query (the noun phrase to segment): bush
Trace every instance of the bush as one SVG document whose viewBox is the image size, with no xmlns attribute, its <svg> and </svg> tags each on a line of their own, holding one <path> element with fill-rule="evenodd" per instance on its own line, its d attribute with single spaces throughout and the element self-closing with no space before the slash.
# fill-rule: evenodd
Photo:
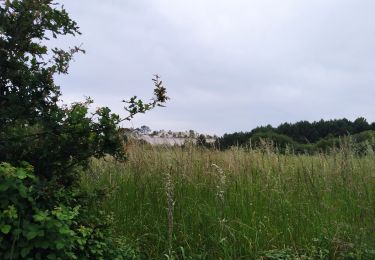
<svg viewBox="0 0 375 260">
<path fill-rule="evenodd" d="M 9 164 L 3 162 L 0 166 L 0 229 L 2 234 L 0 248 L 0 257 L 3 259 L 15 259 L 31 257 L 40 259 L 44 257 L 48 259 L 55 259 L 58 257 L 65 257 L 74 258 L 74 248 L 80 236 L 72 230 L 78 214 L 79 207 L 72 208 L 61 205 L 57 205 L 52 209 L 45 208 L 44 204 L 38 203 L 35 189 L 38 185 L 38 178 L 33 174 L 33 170 L 31 166 L 26 164 L 22 167 L 13 167 Z"/>
<path fill-rule="evenodd" d="M 21 167 L 15 167 L 3 162 L 0 166 L 0 255 L 0 259 L 23 259 L 27 258 L 38 259 L 93 259 L 106 258 L 117 259 L 131 258 L 136 254 L 127 245 L 123 240 L 109 236 L 108 230 L 95 228 L 100 223 L 101 227 L 110 223 L 110 218 L 96 219 L 98 218 L 89 218 L 81 213 L 80 206 L 71 207 L 60 204 L 56 205 L 52 208 L 45 207 L 45 203 L 41 203 L 35 198 L 38 191 L 34 188 L 40 184 L 38 179 L 33 173 L 33 169 L 30 165 L 25 164 Z"/>
<path fill-rule="evenodd" d="M 202 134 L 201 134 L 196 138 L 196 142 L 197 146 L 203 147 L 207 146 L 207 144 L 206 137 Z"/>
<path fill-rule="evenodd" d="M 49 38 L 70 35 L 74 36 L 80 33 L 77 23 L 71 19 L 63 6 L 51 0 L 15 0 L 0 2 L 0 160 L 1 166 L 0 203 L 1 258 L 74 259 L 92 259 L 124 257 L 124 253 L 129 251 L 122 241 L 110 235 L 109 222 L 91 218 L 85 214 L 85 197 L 76 190 L 81 168 L 86 166 L 91 157 L 101 158 L 108 154 L 120 159 L 124 158 L 123 143 L 124 139 L 118 127 L 120 122 L 131 119 L 134 115 L 145 112 L 163 104 L 168 98 L 159 76 L 155 75 L 154 82 L 154 97 L 147 104 L 135 96 L 122 102 L 129 116 L 122 118 L 107 107 L 98 108 L 94 113 L 89 113 L 89 106 L 93 101 L 89 98 L 84 102 L 74 103 L 70 106 L 61 105 L 61 91 L 54 81 L 55 74 L 67 74 L 70 62 L 74 54 L 84 51 L 79 47 L 74 47 L 67 50 L 52 48 L 47 44 Z"/>
</svg>

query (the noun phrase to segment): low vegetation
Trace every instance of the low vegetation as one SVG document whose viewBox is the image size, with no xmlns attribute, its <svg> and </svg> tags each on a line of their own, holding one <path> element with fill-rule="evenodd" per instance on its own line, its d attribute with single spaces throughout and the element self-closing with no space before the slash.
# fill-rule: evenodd
<svg viewBox="0 0 375 260">
<path fill-rule="evenodd" d="M 88 191 L 99 188 L 110 192 L 102 202 L 93 201 L 91 213 L 95 215 L 102 211 L 113 214 L 116 233 L 125 236 L 131 247 L 140 258 L 219 259 L 288 259 L 300 258 L 305 259 L 371 259 L 375 257 L 374 219 L 375 209 L 375 163 L 372 155 L 358 156 L 351 151 L 350 145 L 343 145 L 329 154 L 299 155 L 288 153 L 281 154 L 275 151 L 272 145 L 265 144 L 262 148 L 253 150 L 234 148 L 224 151 L 213 150 L 192 146 L 182 148 L 170 147 L 133 146 L 129 151 L 129 160 L 123 163 L 117 162 L 110 157 L 99 160 L 93 159 L 81 183 L 82 188 Z"/>
</svg>

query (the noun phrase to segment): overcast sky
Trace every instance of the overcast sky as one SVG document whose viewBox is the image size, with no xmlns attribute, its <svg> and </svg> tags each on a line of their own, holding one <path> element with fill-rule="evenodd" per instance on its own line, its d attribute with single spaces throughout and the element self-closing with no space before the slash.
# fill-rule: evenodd
<svg viewBox="0 0 375 260">
<path fill-rule="evenodd" d="M 124 126 L 149 125 L 153 130 L 164 129 L 179 131 L 192 129 L 204 133 L 220 134 L 238 131 L 248 131 L 257 126 L 269 124 L 276 126 L 283 122 L 340 118 L 354 119 L 362 115 L 370 121 L 375 121 L 375 1 L 369 0 L 194 0 L 185 1 L 174 0 L 62 0 L 71 17 L 77 21 L 83 33 L 81 37 L 65 39 L 63 44 L 78 45 L 82 43 L 87 53 L 76 57 L 70 68 L 70 74 L 57 79 L 62 88 L 64 102 L 82 100 L 84 96 L 92 96 L 96 106 L 106 105 L 119 114 L 126 115 L 122 108 L 121 100 L 136 95 L 146 99 L 152 96 L 152 75 L 158 73 L 162 78 L 171 99 L 165 108 L 159 108 L 140 116 Z"/>
</svg>

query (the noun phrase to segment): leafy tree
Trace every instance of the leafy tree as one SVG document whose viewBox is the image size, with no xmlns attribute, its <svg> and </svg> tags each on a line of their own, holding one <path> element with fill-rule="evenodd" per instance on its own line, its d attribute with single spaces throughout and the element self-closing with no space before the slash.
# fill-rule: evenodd
<svg viewBox="0 0 375 260">
<path fill-rule="evenodd" d="M 118 124 L 125 120 L 130 120 L 136 113 L 143 113 L 157 106 L 161 106 L 167 99 L 166 90 L 157 74 L 153 80 L 155 85 L 155 97 L 148 103 L 144 103 L 135 96 L 129 100 L 123 100 L 125 110 L 129 112 L 129 116 L 122 118 L 118 115 L 111 112 L 108 107 L 99 108 L 93 114 L 89 113 L 89 106 L 93 101 L 88 98 L 85 102 L 75 103 L 71 107 L 58 105 L 61 95 L 60 88 L 54 83 L 53 76 L 57 73 L 67 74 L 70 61 L 75 53 L 83 51 L 77 46 L 67 50 L 56 48 L 48 48 L 45 43 L 50 35 L 54 37 L 80 34 L 78 26 L 68 15 L 64 8 L 50 0 L 15 0 L 6 2 L 0 5 L 0 136 L 0 160 L 16 164 L 22 161 L 27 161 L 33 165 L 37 175 L 41 175 L 49 180 L 55 178 L 60 182 L 66 182 L 67 173 L 75 166 L 84 163 L 92 156 L 100 157 L 108 153 L 119 158 L 123 157 L 121 139 L 118 135 Z"/>
<path fill-rule="evenodd" d="M 141 132 L 144 134 L 149 134 L 151 132 L 151 128 L 145 125 L 141 126 Z"/>
<path fill-rule="evenodd" d="M 206 138 L 205 135 L 201 134 L 197 137 L 196 142 L 196 144 L 199 146 L 206 146 L 207 144 Z"/>
<path fill-rule="evenodd" d="M 370 126 L 365 118 L 361 117 L 358 118 L 353 122 L 354 126 L 353 132 L 355 133 L 359 133 L 365 131 L 370 130 Z"/>
<path fill-rule="evenodd" d="M 157 75 L 153 78 L 154 87 L 154 97 L 148 102 L 144 102 L 135 96 L 124 101 L 124 109 L 130 114 L 122 118 L 107 107 L 99 108 L 91 114 L 89 108 L 93 101 L 89 98 L 83 102 L 78 102 L 71 105 L 59 105 L 61 94 L 60 87 L 53 82 L 55 74 L 68 74 L 69 63 L 75 53 L 84 52 L 80 47 L 73 47 L 66 50 L 59 48 L 51 48 L 46 45 L 50 38 L 69 35 L 75 36 L 80 34 L 79 28 L 76 22 L 70 18 L 64 7 L 51 0 L 8 0 L 0 2 L 0 162 L 7 162 L 10 167 L 22 167 L 25 161 L 32 165 L 33 173 L 39 181 L 33 184 L 35 192 L 32 193 L 33 203 L 47 212 L 60 205 L 73 209 L 78 205 L 84 203 L 75 188 L 81 167 L 87 165 L 89 158 L 94 157 L 99 158 L 109 154 L 119 159 L 124 159 L 123 145 L 124 139 L 118 127 L 120 122 L 129 120 L 139 113 L 143 113 L 157 106 L 162 106 L 168 99 L 165 88 Z M 24 218 L 20 218 L 21 224 L 30 223 L 32 216 L 26 214 Z M 85 226 L 89 225 L 87 218 L 81 217 L 75 222 Z M 10 231 L 6 234 L 14 234 L 13 241 L 17 244 L 17 234 Z M 0 212 L 6 209 L 4 203 L 0 203 Z M 66 221 L 69 228 L 75 229 Z M 0 189 L 1 194 L 8 191 Z M 6 257 L 0 253 L 0 258 Z M 42 254 L 41 258 L 47 257 Z"/>
<path fill-rule="evenodd" d="M 250 137 L 252 136 L 252 132 L 234 132 L 236 133 L 229 134 L 225 134 L 221 137 L 216 140 L 216 142 L 215 146 L 220 148 L 221 149 L 226 149 L 231 147 L 232 146 L 246 146 L 250 144 Z"/>
<path fill-rule="evenodd" d="M 195 138 L 195 134 L 196 135 L 194 130 L 190 130 L 188 131 L 189 135 L 188 133 L 189 138 Z"/>
</svg>

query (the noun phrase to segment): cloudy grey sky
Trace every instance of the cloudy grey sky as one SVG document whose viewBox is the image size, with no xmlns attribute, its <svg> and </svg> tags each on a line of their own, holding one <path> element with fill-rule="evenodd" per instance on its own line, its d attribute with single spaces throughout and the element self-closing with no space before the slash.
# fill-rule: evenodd
<svg viewBox="0 0 375 260">
<path fill-rule="evenodd" d="M 152 74 L 159 73 L 164 81 L 171 99 L 166 108 L 161 108 L 139 116 L 125 126 L 149 125 L 152 129 L 193 130 L 200 132 L 222 134 L 226 132 L 247 131 L 257 126 L 268 124 L 277 125 L 283 122 L 340 118 L 352 119 L 364 115 L 370 122 L 375 121 L 375 1 L 371 0 L 166 0 L 61 0 L 67 10 L 80 26 L 83 35 L 77 38 L 65 40 L 63 44 L 78 45 L 82 43 L 88 54 L 77 56 L 71 66 L 69 75 L 58 78 L 66 102 L 81 100 L 85 96 L 92 96 L 97 106 L 108 105 L 113 111 L 124 115 L 121 100 L 136 94 L 146 99 L 152 96 Z"/>
</svg>

